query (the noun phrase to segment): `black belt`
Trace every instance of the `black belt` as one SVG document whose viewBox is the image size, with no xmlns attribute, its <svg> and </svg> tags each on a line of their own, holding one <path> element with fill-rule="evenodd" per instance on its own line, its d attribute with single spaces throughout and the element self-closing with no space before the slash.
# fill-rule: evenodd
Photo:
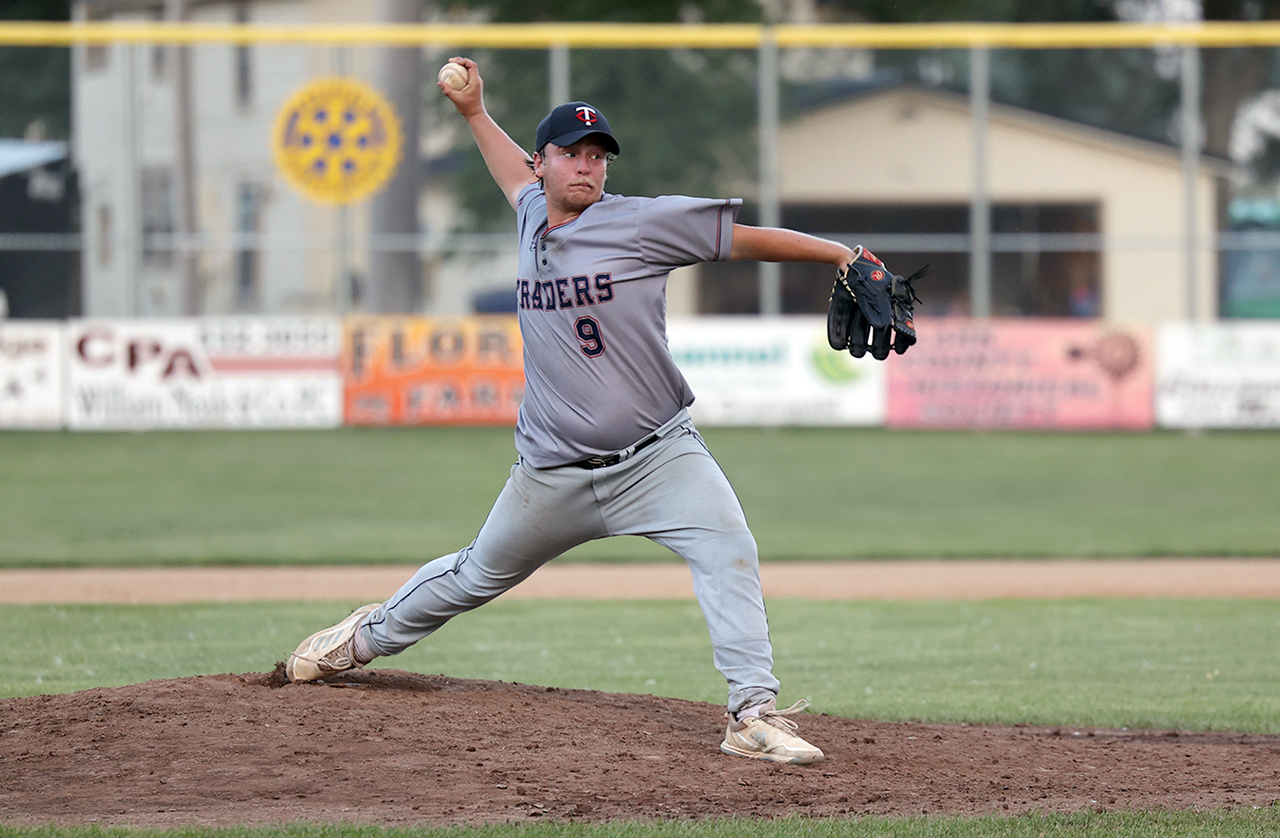
<svg viewBox="0 0 1280 838">
<path fill-rule="evenodd" d="M 615 465 L 620 462 L 632 456 L 660 439 L 660 435 L 654 434 L 645 438 L 630 449 L 630 453 L 622 452 L 600 457 L 593 457 L 567 465 L 587 469 L 593 469 Z"/>
</svg>

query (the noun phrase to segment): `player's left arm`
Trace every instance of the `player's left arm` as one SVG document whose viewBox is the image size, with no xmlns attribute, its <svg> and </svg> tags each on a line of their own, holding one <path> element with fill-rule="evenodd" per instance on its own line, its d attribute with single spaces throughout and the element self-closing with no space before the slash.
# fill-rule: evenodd
<svg viewBox="0 0 1280 838">
<path fill-rule="evenodd" d="M 728 259 L 732 261 L 748 260 L 768 262 L 804 262 L 829 264 L 839 269 L 845 268 L 854 258 L 854 251 L 840 243 L 785 228 L 759 227 L 734 223 L 733 236 Z"/>
<path fill-rule="evenodd" d="M 901 355 L 917 341 L 914 320 L 914 303 L 919 301 L 911 282 L 927 274 L 928 266 L 905 278 L 891 274 L 882 261 L 859 246 L 855 251 L 839 243 L 784 228 L 761 228 L 734 223 L 729 259 L 774 262 L 811 262 L 834 265 L 837 274 L 828 307 L 828 338 L 831 346 L 838 350 L 847 348 L 856 357 L 861 357 L 869 350 L 875 359 L 884 360 L 892 349 Z"/>
</svg>

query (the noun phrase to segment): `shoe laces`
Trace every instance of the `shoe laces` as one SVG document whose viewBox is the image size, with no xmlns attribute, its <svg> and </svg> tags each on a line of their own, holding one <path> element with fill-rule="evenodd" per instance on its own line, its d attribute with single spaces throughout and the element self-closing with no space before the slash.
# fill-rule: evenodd
<svg viewBox="0 0 1280 838">
<path fill-rule="evenodd" d="M 789 707 L 782 709 L 772 708 L 761 712 L 759 718 L 764 722 L 789 733 L 798 729 L 799 725 L 795 721 L 785 717 L 801 713 L 811 704 L 807 699 L 801 699 Z"/>
<path fill-rule="evenodd" d="M 303 654 L 294 654 L 295 658 L 309 662 L 313 664 L 323 671 L 339 672 L 361 666 L 355 657 L 353 643 L 348 641 L 322 656 L 318 656 Z"/>
<path fill-rule="evenodd" d="M 335 671 L 344 671 L 348 669 L 355 668 L 357 664 L 348 644 L 347 644 L 319 660 L 318 664 L 321 668 L 328 669 Z"/>
</svg>

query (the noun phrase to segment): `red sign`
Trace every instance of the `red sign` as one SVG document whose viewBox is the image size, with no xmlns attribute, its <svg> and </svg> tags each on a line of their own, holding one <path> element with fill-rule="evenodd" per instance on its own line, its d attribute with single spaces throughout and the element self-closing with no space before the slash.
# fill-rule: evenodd
<svg viewBox="0 0 1280 838">
<path fill-rule="evenodd" d="M 1148 429 L 1154 425 L 1154 373 L 1152 337 L 1145 328 L 1118 328 L 1101 322 L 1060 319 L 982 320 L 952 319 L 917 320 L 918 343 L 903 355 L 888 359 L 888 426 L 901 427 L 1105 429 Z"/>
</svg>

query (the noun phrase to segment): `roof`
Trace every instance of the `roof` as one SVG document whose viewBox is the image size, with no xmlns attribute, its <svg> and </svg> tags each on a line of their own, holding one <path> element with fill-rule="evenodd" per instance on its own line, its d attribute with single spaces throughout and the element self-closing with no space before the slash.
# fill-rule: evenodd
<svg viewBox="0 0 1280 838">
<path fill-rule="evenodd" d="M 68 143 L 64 141 L 52 141 L 30 142 L 18 139 L 10 139 L 0 138 L 0 178 L 24 172 L 66 159 L 69 152 Z"/>
<path fill-rule="evenodd" d="M 1159 158 L 1175 166 L 1181 166 L 1181 148 L 1177 145 L 1153 140 L 1013 105 L 990 101 L 988 121 L 1015 124 L 1071 139 L 1079 143 L 1150 158 Z M 858 102 L 888 96 L 911 96 L 952 110 L 968 112 L 970 105 L 969 94 L 949 89 L 902 81 L 893 74 L 883 74 L 867 81 L 812 91 L 798 102 L 797 118 L 802 119 L 813 113 L 850 106 Z M 1230 160 L 1201 151 L 1198 155 L 1201 168 L 1219 176 L 1228 176 L 1235 167 Z"/>
</svg>

